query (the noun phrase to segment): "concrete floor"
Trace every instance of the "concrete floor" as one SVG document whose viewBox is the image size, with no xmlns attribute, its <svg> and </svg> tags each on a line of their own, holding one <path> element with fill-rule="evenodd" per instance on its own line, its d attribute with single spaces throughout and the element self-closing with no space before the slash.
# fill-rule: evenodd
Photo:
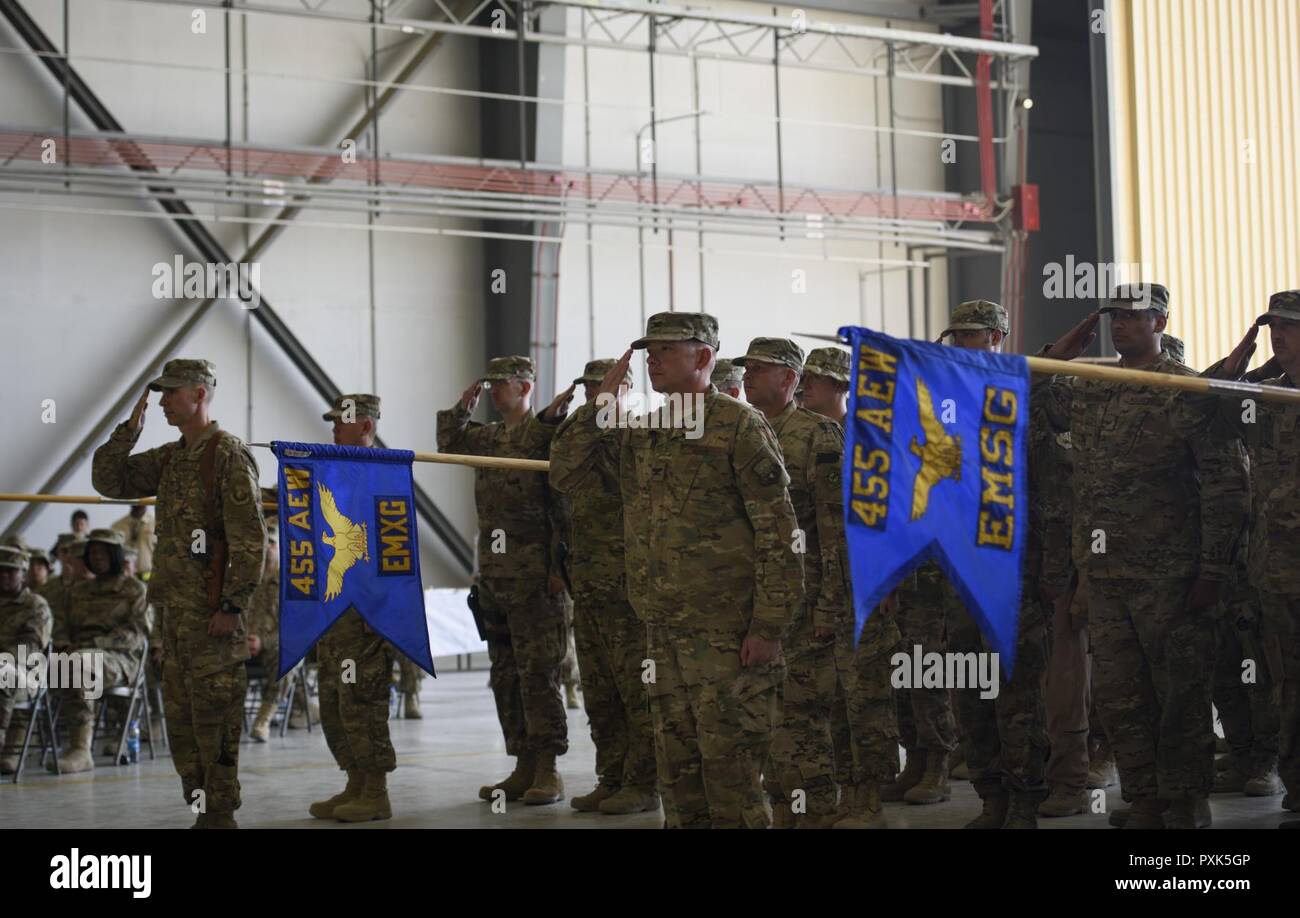
<svg viewBox="0 0 1300 918">
<path fill-rule="evenodd" d="M 389 780 L 395 818 L 358 827 L 311 819 L 306 806 L 341 789 L 342 777 L 329 755 L 321 731 L 290 730 L 282 740 L 273 731 L 269 744 L 243 744 L 240 765 L 243 805 L 236 817 L 243 828 L 648 828 L 659 828 L 662 818 L 659 812 L 620 817 L 576 813 L 566 802 L 542 808 L 510 803 L 507 813 L 495 814 L 477 796 L 478 786 L 504 778 L 513 761 L 506 757 L 484 671 L 452 672 L 424 681 L 422 721 L 392 720 L 390 726 L 399 764 Z M 57 777 L 29 764 L 21 784 L 0 783 L 0 825 L 7 827 L 186 828 L 194 819 L 182 801 L 179 782 L 167 756 L 149 762 L 146 751 L 143 763 L 127 766 L 100 765 L 94 773 Z M 968 782 L 953 782 L 953 800 L 936 806 L 886 805 L 890 826 L 898 828 L 957 828 L 980 812 L 979 800 Z M 1267 799 L 1220 794 L 1211 799 L 1216 828 L 1273 828 L 1281 820 L 1280 796 Z M 593 785 L 594 750 L 582 711 L 569 711 L 570 752 L 560 760 L 567 795 L 586 793 Z M 1107 828 L 1105 814 L 1040 821 L 1043 829 Z M 1107 808 L 1121 805 L 1116 787 L 1107 793 Z"/>
</svg>

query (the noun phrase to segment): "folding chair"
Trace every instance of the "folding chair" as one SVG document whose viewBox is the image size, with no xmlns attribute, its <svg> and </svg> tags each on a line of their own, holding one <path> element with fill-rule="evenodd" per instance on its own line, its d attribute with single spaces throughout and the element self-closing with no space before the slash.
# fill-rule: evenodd
<svg viewBox="0 0 1300 918">
<path fill-rule="evenodd" d="M 279 734 L 282 738 L 286 732 L 295 696 L 300 688 L 302 695 L 304 708 L 309 734 L 313 729 L 313 722 L 310 709 L 310 695 L 306 664 L 300 664 L 287 675 L 290 681 L 289 691 L 285 695 L 284 708 L 279 730 Z"/>
<path fill-rule="evenodd" d="M 127 737 L 138 707 L 141 711 L 143 724 L 141 740 L 149 745 L 150 760 L 155 759 L 150 700 L 146 689 L 147 677 L 146 673 L 149 651 L 149 641 L 145 636 L 143 649 L 138 666 L 129 686 L 120 686 L 107 689 L 99 707 L 92 733 L 92 748 L 106 722 L 108 698 L 128 698 L 127 709 L 122 721 L 122 729 L 119 741 L 115 748 L 115 765 L 125 764 Z"/>
<path fill-rule="evenodd" d="M 45 648 L 45 671 L 44 676 L 34 698 L 15 704 L 14 711 L 23 710 L 29 712 L 28 723 L 12 783 L 17 784 L 23 769 L 30 744 L 33 730 L 39 721 L 41 734 L 42 752 L 40 761 L 42 765 L 47 752 L 52 754 L 56 774 L 61 774 L 58 763 L 57 739 L 49 697 L 49 687 L 51 667 L 52 643 Z"/>
</svg>

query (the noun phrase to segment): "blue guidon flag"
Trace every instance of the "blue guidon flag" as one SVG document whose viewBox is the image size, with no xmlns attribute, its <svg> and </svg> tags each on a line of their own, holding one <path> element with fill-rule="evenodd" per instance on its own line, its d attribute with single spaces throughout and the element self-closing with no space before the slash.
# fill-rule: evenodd
<svg viewBox="0 0 1300 918">
<path fill-rule="evenodd" d="M 1010 676 L 1014 662 L 1022 587 L 1021 567 L 1029 526 L 1027 444 L 1030 390 L 1029 371 L 1024 358 L 899 339 L 858 327 L 843 327 L 838 334 L 849 342 L 853 367 L 846 435 L 843 483 L 847 538 L 858 633 L 874 608 L 911 572 L 927 561 L 935 561 L 956 590 Z"/>
<path fill-rule="evenodd" d="M 432 675 L 434 671 L 425 615 L 411 465 L 415 454 L 410 451 L 274 441 L 271 446 L 279 462 L 278 480 L 280 527 L 280 677 L 290 670 L 339 616 L 354 608 L 373 630 Z"/>
</svg>

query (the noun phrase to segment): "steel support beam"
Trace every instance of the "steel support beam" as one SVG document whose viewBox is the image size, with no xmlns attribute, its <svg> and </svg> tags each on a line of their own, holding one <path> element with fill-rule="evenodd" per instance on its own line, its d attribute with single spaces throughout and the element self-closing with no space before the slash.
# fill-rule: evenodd
<svg viewBox="0 0 1300 918">
<path fill-rule="evenodd" d="M 32 50 L 38 52 L 53 77 L 68 88 L 68 93 L 98 130 L 124 134 L 124 128 L 70 65 L 58 56 L 58 50 L 17 0 L 0 0 L 0 12 Z M 141 374 L 87 434 L 41 488 L 42 493 L 57 490 L 105 436 L 142 389 L 144 384 L 194 329 L 216 300 L 205 300 L 145 368 Z M 252 314 L 322 398 L 330 402 L 341 393 L 339 388 L 263 297 Z M 157 204 L 175 219 L 174 224 L 206 262 L 232 264 L 230 256 L 183 202 L 165 198 L 172 190 L 162 185 L 149 185 L 150 191 L 164 196 Z M 460 565 L 469 573 L 474 562 L 470 546 L 418 484 L 414 486 L 418 514 L 428 523 Z M 21 531 L 42 505 L 28 504 L 8 526 L 6 532 Z M 137 171 L 155 171 L 146 166 L 131 166 Z"/>
</svg>

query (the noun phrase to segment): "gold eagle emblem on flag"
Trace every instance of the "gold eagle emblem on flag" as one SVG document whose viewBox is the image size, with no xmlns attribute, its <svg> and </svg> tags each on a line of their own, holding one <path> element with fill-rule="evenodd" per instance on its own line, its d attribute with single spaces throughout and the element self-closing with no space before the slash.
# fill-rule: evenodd
<svg viewBox="0 0 1300 918">
<path fill-rule="evenodd" d="M 921 466 L 917 473 L 914 483 L 911 518 L 914 523 L 927 513 L 930 494 L 933 487 L 945 478 L 960 480 L 961 466 L 961 437 L 949 433 L 936 415 L 930 391 L 919 375 L 916 379 L 919 419 L 926 441 L 923 446 L 914 435 L 910 446 L 911 452 L 921 459 Z"/>
<path fill-rule="evenodd" d="M 370 561 L 366 523 L 356 524 L 339 511 L 332 492 L 321 483 L 317 482 L 321 511 L 333 534 L 322 534 L 321 542 L 334 548 L 334 555 L 328 566 L 326 590 L 323 600 L 327 602 L 341 595 L 345 573 L 359 560 Z"/>
</svg>

